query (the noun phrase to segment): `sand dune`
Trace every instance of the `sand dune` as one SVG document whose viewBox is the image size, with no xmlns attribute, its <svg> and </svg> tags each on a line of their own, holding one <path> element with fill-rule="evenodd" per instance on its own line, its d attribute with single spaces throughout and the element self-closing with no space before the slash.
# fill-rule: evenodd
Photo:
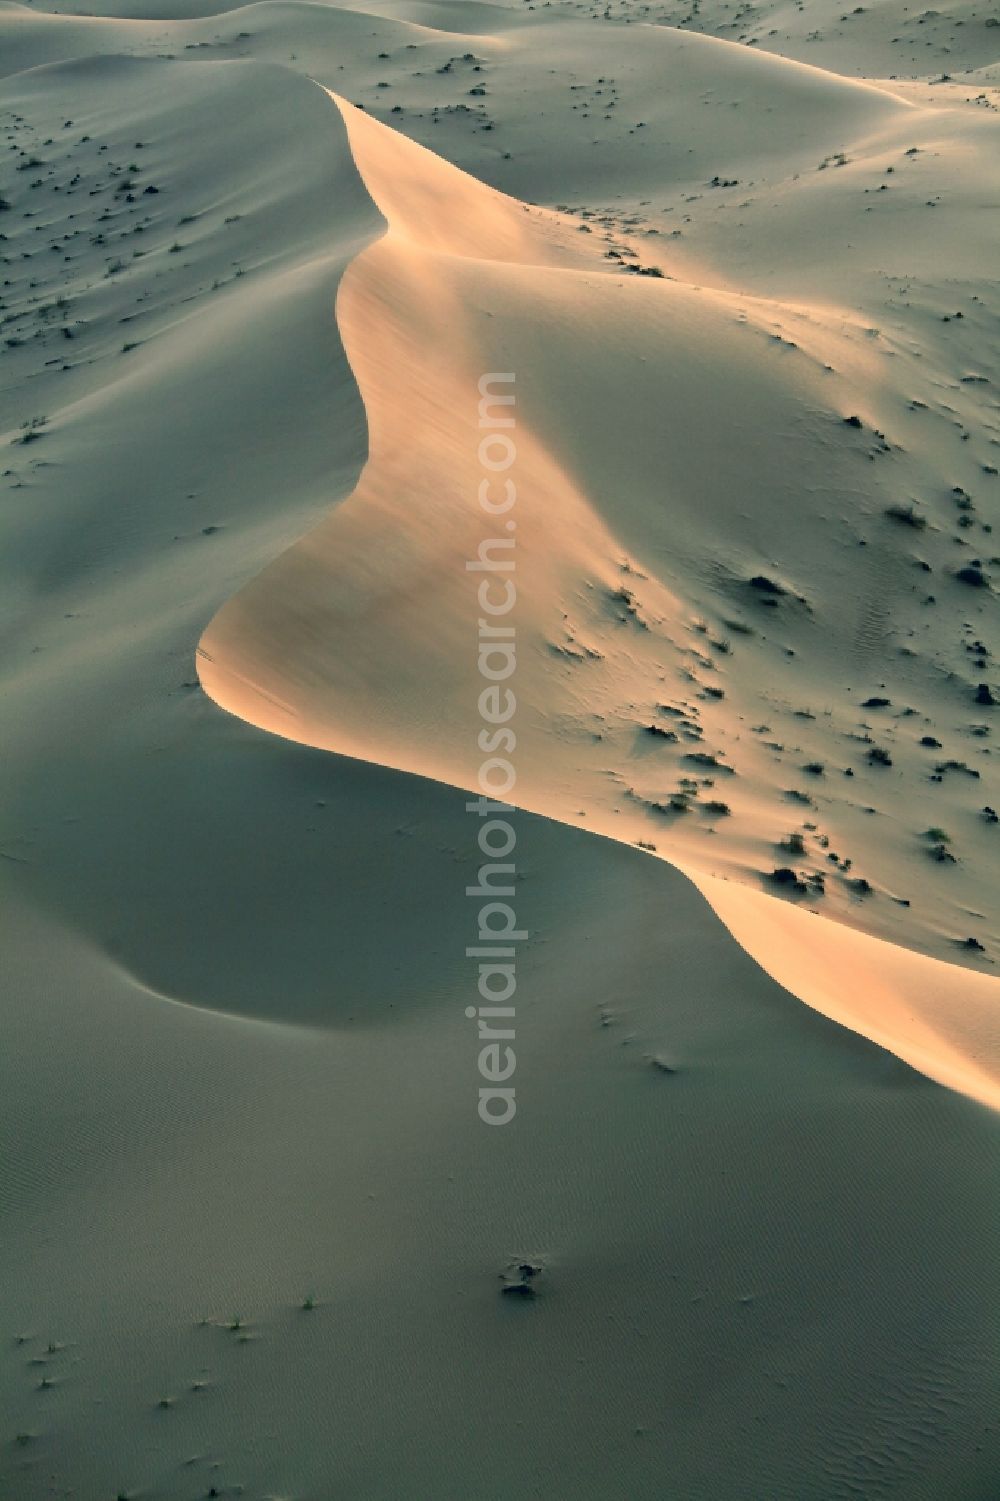
<svg viewBox="0 0 1000 1501">
<path fill-rule="evenodd" d="M 605 275 L 558 235 L 559 224 L 524 212 L 348 108 L 345 112 L 355 160 L 390 229 L 351 268 L 339 294 L 338 318 L 368 412 L 371 457 L 360 487 L 320 529 L 267 570 L 219 613 L 199 648 L 201 681 L 221 705 L 280 735 L 476 789 L 477 674 L 466 560 L 476 558 L 484 532 L 478 503 L 477 371 L 505 368 L 530 372 L 517 391 L 527 413 L 517 443 L 518 640 L 518 803 L 535 811 L 684 856 L 706 874 L 744 874 L 756 850 L 779 849 L 789 815 L 773 777 L 745 746 L 747 724 L 775 710 L 772 684 L 745 675 L 734 685 L 728 659 L 745 657 L 721 624 L 712 633 L 690 588 L 709 560 L 745 592 L 740 615 L 748 619 L 747 558 L 792 558 L 791 485 L 799 487 L 798 566 L 782 578 L 806 578 L 839 461 L 846 493 L 858 460 L 853 443 L 835 453 L 836 403 L 850 396 L 826 390 L 825 353 L 853 378 L 852 393 L 880 376 L 878 360 L 856 349 L 863 332 L 820 312 L 805 316 L 791 359 L 761 360 L 773 307 L 644 278 Z M 997 1041 L 994 980 L 934 984 L 885 949 L 880 987 L 858 998 L 858 964 L 835 930 L 827 946 L 820 1005 L 934 1076 L 997 1103 Z M 859 897 L 857 857 L 848 872 L 838 872 L 803 894 L 857 925 L 930 946 L 935 921 L 933 876 L 906 872 L 923 890 L 914 904 Z M 850 666 L 861 598 L 856 564 L 839 542 L 822 566 L 829 648 Z M 751 489 L 775 500 L 747 511 L 736 472 L 757 457 L 744 435 L 754 429 L 795 435 L 784 453 L 763 455 Z M 779 942 L 756 944 L 757 956 L 786 984 L 802 969 Z M 727 476 L 710 431 L 723 411 L 739 411 Z M 575 479 L 554 461 L 549 430 L 533 431 L 535 421 L 555 421 L 558 441 L 584 455 Z M 803 464 L 818 449 L 825 471 L 822 495 L 801 497 Z M 822 870 L 826 826 L 805 817 L 814 869 Z M 659 437 L 651 404 L 664 401 L 675 417 Z M 807 632 L 820 601 L 802 599 L 797 627 Z M 608 484 L 593 501 L 582 486 L 603 468 Z M 610 470 L 617 466 L 632 494 L 611 494 Z M 918 994 L 931 1031 L 911 1024 Z M 885 769 L 860 767 L 873 790 Z M 898 826 L 904 815 L 890 801 L 884 811 Z M 642 371 L 641 390 L 633 390 L 628 367 Z M 847 618 L 837 603 L 855 594 Z"/>
<path fill-rule="evenodd" d="M 910 13 L 545 6 L 123 3 L 0 7 L 0 71 L 9 169 L 0 177 L 5 757 L 0 863 L 5 1055 L 0 1489 L 11 1495 L 517 1498 L 988 1501 L 995 1481 L 998 1027 L 994 710 L 998 413 L 993 221 L 998 179 L 994 29 L 969 12 Z M 515 543 L 518 920 L 517 1119 L 493 1132 L 478 1120 L 473 905 L 480 855 L 466 801 L 481 766 L 481 545 Z M 515 428 L 487 386 L 486 432 L 513 435 L 516 506 L 485 514 L 481 392 L 483 373 L 513 374 Z"/>
</svg>

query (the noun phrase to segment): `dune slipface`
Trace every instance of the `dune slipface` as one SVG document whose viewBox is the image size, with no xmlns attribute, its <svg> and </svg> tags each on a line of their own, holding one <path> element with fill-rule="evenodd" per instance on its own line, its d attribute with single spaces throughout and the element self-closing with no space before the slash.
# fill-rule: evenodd
<svg viewBox="0 0 1000 1501">
<path fill-rule="evenodd" d="M 637 7 L 261 3 L 234 9 L 164 1 L 0 11 L 3 495 L 5 799 L 0 845 L 4 1050 L 2 1492 L 15 1496 L 469 1498 L 988 1501 L 998 1474 L 996 1305 L 998 1034 L 995 724 L 998 458 L 995 247 L 1000 31 L 980 13 Z"/>
</svg>

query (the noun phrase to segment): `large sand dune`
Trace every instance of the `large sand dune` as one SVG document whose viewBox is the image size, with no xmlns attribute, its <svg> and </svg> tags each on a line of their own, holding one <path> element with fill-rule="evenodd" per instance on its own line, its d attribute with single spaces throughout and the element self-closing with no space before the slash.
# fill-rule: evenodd
<svg viewBox="0 0 1000 1501">
<path fill-rule="evenodd" d="M 371 456 L 359 489 L 323 525 L 263 573 L 216 616 L 200 647 L 200 676 L 211 696 L 244 718 L 293 739 L 476 789 L 478 662 L 469 625 L 481 537 L 478 374 L 482 371 L 523 371 L 516 393 L 527 414 L 517 432 L 517 572 L 518 803 L 608 835 L 676 851 L 707 874 L 744 873 L 756 850 L 778 847 L 788 817 L 786 759 L 754 744 L 749 726 L 775 711 L 774 657 L 784 669 L 782 713 L 814 712 L 817 659 L 823 660 L 824 720 L 816 748 L 836 744 L 829 721 L 860 722 L 855 685 L 887 643 L 886 595 L 910 608 L 912 560 L 869 500 L 874 558 L 856 563 L 857 506 L 832 519 L 830 491 L 857 489 L 858 448 L 837 409 L 889 407 L 881 366 L 844 309 L 778 311 L 774 304 L 594 267 L 555 221 L 531 215 L 348 107 L 346 117 L 354 158 L 389 230 L 352 265 L 338 296 L 338 321 L 367 409 Z M 891 999 L 857 997 L 857 967 L 832 937 L 825 959 L 826 983 L 843 999 L 834 1012 L 949 1083 L 963 1078 L 978 1098 L 997 1100 L 989 1004 L 997 985 L 948 972 L 948 985 L 931 984 L 930 1027 L 891 951 L 874 964 Z M 897 881 L 905 868 L 921 897 L 901 907 L 898 890 L 859 896 L 857 863 L 809 893 L 838 916 L 894 937 L 926 942 L 942 918 L 931 859 L 905 861 L 877 827 L 860 835 L 868 872 L 878 858 Z M 899 840 L 917 773 L 929 765 L 911 730 L 906 777 L 862 762 L 848 792 L 819 795 L 830 824 L 800 816 L 819 872 L 830 836 L 849 839 L 863 777 L 866 821 L 889 819 Z M 791 665 L 792 650 L 751 653 L 718 616 L 728 594 L 746 631 L 754 576 L 781 557 L 784 581 L 817 580 L 786 612 L 802 670 Z M 784 943 L 756 949 L 779 979 L 792 974 Z M 940 694 L 933 660 L 920 663 L 944 715 L 957 694 Z M 715 811 L 720 784 L 736 811 L 736 835 Z M 775 325 L 797 333 L 768 358 Z M 708 756 L 722 773 L 690 776 Z M 905 834 L 919 850 L 919 825 Z"/>
<path fill-rule="evenodd" d="M 123 4 L 0 8 L 0 69 L 8 164 L 0 178 L 5 752 L 3 826 L 5 1316 L 0 1488 L 12 1496 L 575 1498 L 991 1501 L 997 1472 L 996 1160 L 1000 1075 L 994 737 L 998 460 L 995 249 L 1000 32 L 963 10 L 963 45 L 929 12 L 925 61 L 905 63 L 912 22 L 882 7 L 848 22 L 759 7 L 736 36 L 731 13 L 477 5 Z M 518 1117 L 502 1132 L 478 1121 L 471 902 L 480 857 L 466 800 L 481 766 L 479 549 L 489 537 L 514 543 L 519 921 Z M 508 432 L 483 374 L 514 374 L 517 506 L 490 519 L 480 505 L 482 431 Z M 537 1297 L 501 1294 L 519 1264 L 531 1266 Z"/>
</svg>

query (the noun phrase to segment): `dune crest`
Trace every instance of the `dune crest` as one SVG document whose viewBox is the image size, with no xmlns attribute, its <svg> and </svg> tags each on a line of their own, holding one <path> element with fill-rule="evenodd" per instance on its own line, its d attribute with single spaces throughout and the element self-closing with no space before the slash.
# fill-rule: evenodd
<svg viewBox="0 0 1000 1501">
<path fill-rule="evenodd" d="M 370 456 L 356 491 L 319 526 L 220 609 L 198 648 L 202 686 L 223 708 L 286 738 L 467 788 L 477 787 L 475 582 L 465 566 L 496 528 L 477 505 L 479 376 L 489 370 L 529 371 L 516 385 L 517 672 L 518 805 L 678 861 L 757 961 L 800 998 L 877 1042 L 930 1076 L 994 1106 L 1000 1101 L 995 981 L 843 928 L 880 928 L 853 893 L 853 874 L 802 891 L 839 920 L 800 914 L 731 880 L 761 884 L 749 852 L 774 827 L 775 865 L 789 863 L 776 838 L 789 816 L 745 721 L 767 705 L 727 670 L 731 645 L 689 596 L 686 565 L 718 523 L 738 529 L 740 519 L 687 510 L 676 487 L 660 516 L 651 491 L 626 504 L 596 505 L 565 438 L 592 354 L 606 384 L 616 341 L 629 362 L 660 359 L 658 390 L 673 383 L 668 367 L 706 349 L 713 375 L 747 394 L 756 353 L 744 341 L 768 329 L 772 306 L 671 281 L 624 277 L 578 245 L 563 222 L 488 189 L 336 97 L 359 172 L 388 227 L 352 263 L 339 290 L 336 317 L 366 407 Z M 831 308 L 780 311 L 784 329 L 796 316 L 800 367 L 793 385 L 780 367 L 765 373 L 756 395 L 762 423 L 814 421 L 831 354 L 855 392 L 868 384 L 877 405 L 881 372 L 862 335 Z M 661 538 L 677 538 L 679 557 L 666 561 Z M 866 994 L 858 978 L 870 970 L 880 976 Z M 517 325 L 532 331 L 519 359 Z M 559 411 L 561 379 L 570 396 Z M 546 369 L 544 342 L 556 352 Z M 803 955 L 822 952 L 819 968 Z"/>
</svg>

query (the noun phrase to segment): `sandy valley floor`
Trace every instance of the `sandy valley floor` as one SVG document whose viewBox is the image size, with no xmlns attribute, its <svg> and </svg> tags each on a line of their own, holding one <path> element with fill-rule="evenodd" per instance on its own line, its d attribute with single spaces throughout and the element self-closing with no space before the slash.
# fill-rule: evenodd
<svg viewBox="0 0 1000 1501">
<path fill-rule="evenodd" d="M 1000 10 L 988 0 L 924 11 L 899 4 L 540 2 L 123 0 L 57 6 L 0 0 L 0 566 L 2 572 L 0 1498 L 183 1501 L 213 1496 L 323 1501 L 992 1501 L 1000 1494 L 1000 878 L 1000 280 Z M 481 665 L 477 557 L 489 537 L 516 549 L 516 712 L 517 1117 L 495 1130 L 477 1117 L 476 906 Z M 513 374 L 516 511 L 483 516 L 480 378 Z"/>
</svg>

